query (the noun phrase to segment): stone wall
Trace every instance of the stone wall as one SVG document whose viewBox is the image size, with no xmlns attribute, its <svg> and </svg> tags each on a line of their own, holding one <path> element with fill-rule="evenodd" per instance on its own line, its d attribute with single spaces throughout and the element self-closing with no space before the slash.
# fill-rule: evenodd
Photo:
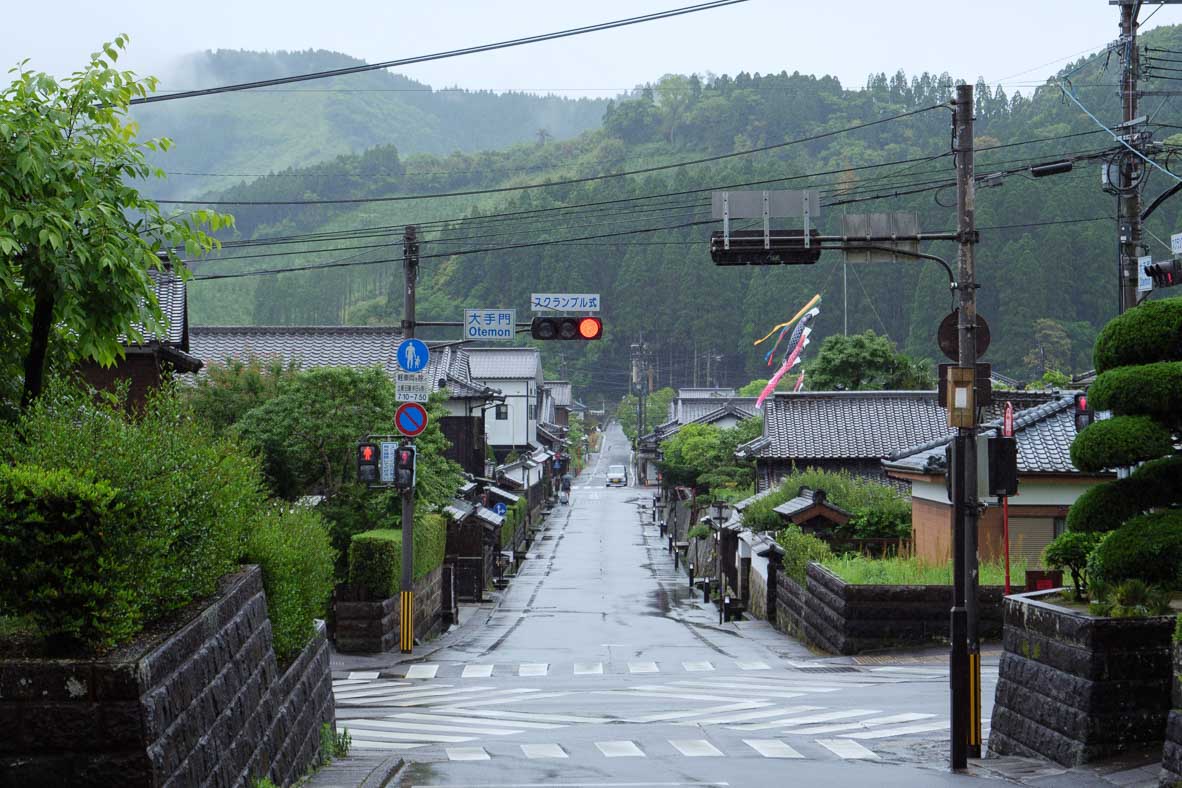
<svg viewBox="0 0 1182 788">
<path fill-rule="evenodd" d="M 893 646 L 917 644 L 947 639 L 952 590 L 950 586 L 898 586 L 849 584 L 819 564 L 811 563 L 807 571 L 807 586 L 802 586 L 782 572 L 777 577 L 776 626 L 787 633 L 800 637 L 829 652 L 849 655 Z M 1000 637 L 1002 629 L 1002 610 L 1003 588 L 983 587 L 978 590 L 981 637 Z"/>
<path fill-rule="evenodd" d="M 767 620 L 767 578 L 755 570 L 748 572 L 749 590 L 748 611 L 754 618 Z"/>
<path fill-rule="evenodd" d="M 260 569 L 252 567 L 224 579 L 218 598 L 178 630 L 130 655 L 96 660 L 0 660 L 0 786 L 238 786 L 265 776 L 284 786 L 308 770 L 318 757 L 321 724 L 335 725 L 327 642 L 320 623 L 315 638 L 282 674 L 275 659 Z"/>
<path fill-rule="evenodd" d="M 336 591 L 334 606 L 335 623 L 334 636 L 338 650 L 345 653 L 378 653 L 398 649 L 400 634 L 400 605 L 398 596 L 373 601 L 365 590 L 341 584 Z M 414 631 L 416 640 L 425 641 L 437 635 L 441 627 L 442 613 L 442 566 L 434 569 L 414 583 L 415 620 Z"/>
<path fill-rule="evenodd" d="M 1129 619 L 1099 618 L 1060 608 L 1039 600 L 1055 592 L 1035 592 L 1005 599 L 1004 652 L 1000 662 L 989 744 L 990 751 L 997 754 L 1045 757 L 1069 767 L 1119 754 L 1127 749 L 1160 744 L 1167 726 L 1172 678 L 1172 617 Z"/>
<path fill-rule="evenodd" d="M 1182 781 L 1182 642 L 1175 642 L 1173 648 L 1173 708 L 1168 717 L 1162 763 L 1161 784 L 1168 785 Z"/>
</svg>

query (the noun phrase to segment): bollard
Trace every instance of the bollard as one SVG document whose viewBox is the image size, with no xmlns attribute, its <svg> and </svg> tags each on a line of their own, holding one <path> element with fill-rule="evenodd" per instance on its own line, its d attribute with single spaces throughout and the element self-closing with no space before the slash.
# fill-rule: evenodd
<svg viewBox="0 0 1182 788">
<path fill-rule="evenodd" d="M 658 525 L 659 525 L 660 537 L 664 538 L 666 534 L 667 524 L 665 521 L 660 521 Z"/>
<path fill-rule="evenodd" d="M 694 579 L 694 565 L 691 561 L 688 566 L 689 583 L 689 587 L 692 591 Z"/>
<path fill-rule="evenodd" d="M 724 623 L 731 620 L 731 615 L 730 608 L 731 600 L 729 596 L 725 596 L 720 609 L 720 623 Z"/>
<path fill-rule="evenodd" d="M 703 586 L 703 601 L 709 604 L 710 598 L 710 578 L 705 578 Z"/>
<path fill-rule="evenodd" d="M 668 537 L 668 552 L 673 553 L 674 549 L 673 546 L 673 536 L 671 533 Z"/>
<path fill-rule="evenodd" d="M 674 566 L 675 570 L 679 568 L 679 552 L 676 550 L 673 551 L 674 562 Z"/>
</svg>

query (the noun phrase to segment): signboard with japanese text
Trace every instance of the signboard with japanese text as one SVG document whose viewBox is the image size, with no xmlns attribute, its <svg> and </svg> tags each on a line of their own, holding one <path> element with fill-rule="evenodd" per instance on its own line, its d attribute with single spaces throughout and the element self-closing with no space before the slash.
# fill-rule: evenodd
<svg viewBox="0 0 1182 788">
<path fill-rule="evenodd" d="M 464 309 L 464 338 L 470 340 L 482 340 L 511 341 L 515 338 L 516 328 L 516 309 Z"/>
<path fill-rule="evenodd" d="M 575 311 L 580 312 L 600 312 L 600 295 L 591 293 L 533 293 L 530 298 L 531 312 Z"/>
<path fill-rule="evenodd" d="M 395 376 L 396 392 L 396 400 L 400 402 L 409 402 L 424 403 L 428 402 L 431 394 L 431 384 L 426 373 L 416 373 L 396 372 Z"/>
</svg>

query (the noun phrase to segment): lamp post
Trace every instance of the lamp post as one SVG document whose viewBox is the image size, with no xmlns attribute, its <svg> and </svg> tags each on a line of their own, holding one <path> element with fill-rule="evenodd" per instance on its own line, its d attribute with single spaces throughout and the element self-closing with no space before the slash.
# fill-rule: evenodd
<svg viewBox="0 0 1182 788">
<path fill-rule="evenodd" d="M 725 501 L 716 499 L 710 505 L 712 519 L 715 526 L 714 536 L 716 541 L 715 548 L 717 563 L 718 591 L 720 600 L 719 605 L 719 613 L 720 625 L 724 623 L 725 611 L 724 599 L 726 586 L 723 576 L 723 570 L 721 550 L 722 542 L 721 536 L 727 505 Z"/>
</svg>

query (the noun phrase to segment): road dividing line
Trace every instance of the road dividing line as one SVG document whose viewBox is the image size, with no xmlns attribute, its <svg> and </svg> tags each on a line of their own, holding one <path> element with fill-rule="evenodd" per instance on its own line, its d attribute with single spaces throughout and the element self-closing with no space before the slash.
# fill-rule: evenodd
<svg viewBox="0 0 1182 788">
<path fill-rule="evenodd" d="M 743 739 L 744 743 L 751 747 L 764 757 L 769 758 L 792 758 L 797 759 L 805 757 L 796 750 L 784 742 L 776 739 L 768 740 L 753 740 Z"/>
<path fill-rule="evenodd" d="M 816 743 L 829 750 L 842 759 L 867 760 L 881 760 L 876 754 L 857 742 L 846 739 L 817 739 Z"/>
</svg>

